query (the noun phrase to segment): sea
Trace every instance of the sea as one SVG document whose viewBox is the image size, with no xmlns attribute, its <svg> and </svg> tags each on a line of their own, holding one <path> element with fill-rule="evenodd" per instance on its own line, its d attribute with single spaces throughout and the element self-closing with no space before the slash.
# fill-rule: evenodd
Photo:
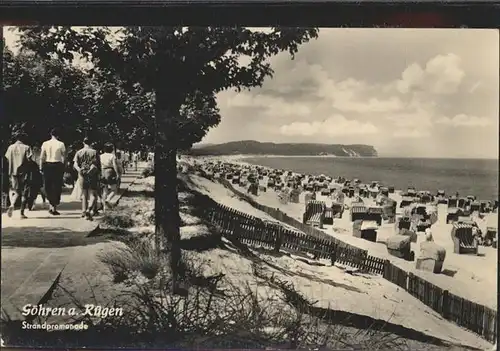
<svg viewBox="0 0 500 351">
<path fill-rule="evenodd" d="M 379 181 L 387 186 L 392 186 L 400 190 L 406 190 L 410 185 L 419 190 L 427 190 L 434 194 L 437 190 L 443 190 L 449 195 L 453 195 L 457 192 L 462 196 L 474 195 L 480 200 L 497 200 L 499 196 L 499 161 L 492 159 L 460 159 L 416 158 L 346 158 L 324 157 L 266 157 L 245 158 L 244 161 L 253 164 L 279 169 L 289 170 L 300 173 L 317 175 L 322 174 L 334 177 L 340 176 L 350 179 L 358 178 L 365 183 L 373 181 Z"/>
</svg>

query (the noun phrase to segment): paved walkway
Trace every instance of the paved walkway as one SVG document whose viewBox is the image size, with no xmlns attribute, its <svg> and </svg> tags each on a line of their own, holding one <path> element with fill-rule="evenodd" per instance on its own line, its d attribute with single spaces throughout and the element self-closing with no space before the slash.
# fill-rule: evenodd
<svg viewBox="0 0 500 351">
<path fill-rule="evenodd" d="M 47 208 L 43 208 L 40 196 L 34 211 L 26 211 L 27 219 L 19 220 L 19 211 L 15 211 L 12 218 L 2 213 L 1 303 L 3 308 L 14 319 L 21 317 L 19 311 L 25 304 L 37 304 L 53 283 L 57 276 L 72 258 L 80 254 L 82 246 L 77 246 L 92 230 L 96 229 L 99 223 L 99 216 L 92 221 L 81 218 L 81 203 L 71 198 L 69 189 L 68 194 L 63 194 L 61 204 L 58 208 L 61 216 L 50 216 Z M 145 164 L 140 164 L 138 171 L 130 170 L 123 176 L 120 194 L 114 197 L 111 202 L 117 202 L 123 193 L 140 175 Z M 23 241 L 18 238 L 22 235 Z"/>
</svg>

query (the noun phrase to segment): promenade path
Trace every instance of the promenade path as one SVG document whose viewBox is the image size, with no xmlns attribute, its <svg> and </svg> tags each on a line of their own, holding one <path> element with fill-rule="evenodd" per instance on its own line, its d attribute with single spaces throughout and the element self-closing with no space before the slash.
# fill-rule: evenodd
<svg viewBox="0 0 500 351">
<path fill-rule="evenodd" d="M 37 304 L 43 296 L 49 289 L 59 274 L 71 260 L 86 252 L 85 246 L 93 243 L 86 237 L 99 226 L 99 216 L 92 221 L 81 218 L 81 202 L 71 198 L 71 189 L 65 189 L 59 209 L 61 216 L 51 216 L 48 212 L 48 208 L 44 208 L 39 197 L 34 211 L 25 211 L 29 219 L 19 220 L 19 211 L 15 211 L 12 217 L 2 214 L 1 300 L 2 312 L 6 312 L 12 320 L 21 318 L 20 309 L 27 304 Z M 122 177 L 121 191 L 110 202 L 117 203 L 123 193 L 140 175 L 146 164 L 140 163 L 137 171 L 130 169 Z"/>
</svg>

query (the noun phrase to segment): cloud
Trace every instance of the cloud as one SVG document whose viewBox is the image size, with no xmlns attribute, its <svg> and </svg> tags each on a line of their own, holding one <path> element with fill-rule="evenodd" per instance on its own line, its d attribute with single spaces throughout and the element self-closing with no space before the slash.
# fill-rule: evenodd
<svg viewBox="0 0 500 351">
<path fill-rule="evenodd" d="M 428 61 L 423 69 L 418 63 L 414 63 L 408 66 L 404 71 L 401 78 L 397 83 L 398 91 L 404 94 L 421 91 L 427 92 L 433 94 L 452 94 L 456 93 L 466 74 L 461 67 L 461 61 L 460 57 L 452 53 L 444 55 L 437 55 Z"/>
<path fill-rule="evenodd" d="M 484 117 L 470 116 L 463 114 L 459 114 L 451 118 L 447 117 L 440 117 L 435 123 L 454 127 L 487 127 L 492 125 L 492 120 Z"/>
<path fill-rule="evenodd" d="M 414 129 L 415 130 L 405 129 L 398 129 L 393 133 L 393 137 L 397 138 L 406 139 L 418 139 L 422 138 L 429 137 L 430 133 L 426 131 L 422 130 L 418 130 Z"/>
<path fill-rule="evenodd" d="M 241 108 L 250 108 L 262 110 L 264 114 L 272 117 L 279 116 L 284 117 L 302 115 L 302 116 L 311 114 L 311 110 L 308 105 L 299 103 L 300 102 L 286 101 L 285 99 L 261 94 L 253 95 L 247 92 L 241 92 L 226 99 L 224 103 L 226 107 Z"/>
<path fill-rule="evenodd" d="M 480 87 L 482 83 L 480 82 L 482 81 L 479 81 L 477 82 L 469 89 L 469 93 L 472 94 Z"/>
<path fill-rule="evenodd" d="M 411 156 L 483 157 L 485 152 L 492 157 L 498 157 L 499 71 L 499 34 L 497 30 L 419 29 L 325 29 L 320 29 L 319 38 L 301 46 L 293 61 L 288 53 L 280 53 L 269 60 L 275 74 L 264 81 L 264 86 L 241 92 L 225 91 L 216 95 L 223 122 L 217 127 L 210 130 L 203 142 L 214 143 L 247 139 L 280 142 L 330 142 L 333 138 L 340 143 L 365 143 L 375 146 L 380 155 Z M 13 33 L 6 31 L 6 42 L 10 48 L 14 40 Z M 475 149 L 462 143 L 465 136 L 474 145 L 482 145 Z M 248 58 L 242 58 L 241 63 L 248 63 Z M 256 29 L 270 31 L 264 27 Z"/>
<path fill-rule="evenodd" d="M 350 120 L 341 115 L 335 115 L 323 121 L 305 122 L 294 122 L 280 127 L 280 133 L 289 136 L 334 136 L 361 135 L 374 134 L 378 133 L 378 129 L 371 123 L 365 123 L 355 120 Z"/>
</svg>

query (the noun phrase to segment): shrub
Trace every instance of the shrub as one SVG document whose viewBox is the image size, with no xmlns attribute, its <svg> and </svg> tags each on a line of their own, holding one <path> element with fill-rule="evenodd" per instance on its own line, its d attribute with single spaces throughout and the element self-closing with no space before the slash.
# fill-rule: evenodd
<svg viewBox="0 0 500 351">
<path fill-rule="evenodd" d="M 142 177 L 146 178 L 152 176 L 154 176 L 154 165 L 153 163 L 149 163 L 147 167 L 142 171 Z"/>
<path fill-rule="evenodd" d="M 127 311 L 120 319 L 109 318 L 99 321 L 96 327 L 129 328 L 135 331 L 138 338 L 153 338 L 156 345 L 186 348 L 251 348 L 284 347 L 294 349 L 342 348 L 353 346 L 371 349 L 405 349 L 404 341 L 393 334 L 368 330 L 357 330 L 337 324 L 332 324 L 323 319 L 301 310 L 309 308 L 315 304 L 296 291 L 293 285 L 281 283 L 272 278 L 266 278 L 256 273 L 256 280 L 253 286 L 274 285 L 277 290 L 268 291 L 268 297 L 257 291 L 249 283 L 236 285 L 226 279 L 223 274 L 206 277 L 203 273 L 208 263 L 200 260 L 193 260 L 194 256 L 183 255 L 182 264 L 184 280 L 189 292 L 186 296 L 173 295 L 171 277 L 167 264 L 154 254 L 153 246 L 146 240 L 132 240 L 127 246 L 113 254 L 107 253 L 102 260 L 113 270 L 120 274 L 124 271 L 128 271 L 129 288 L 120 297 L 126 301 Z M 148 277 L 150 267 L 154 267 L 154 278 Z M 142 274 L 131 274 L 133 270 Z"/>
<path fill-rule="evenodd" d="M 108 226 L 116 228 L 124 228 L 122 229 L 132 228 L 135 224 L 132 218 L 129 210 L 125 207 L 120 206 L 110 210 L 104 214 L 102 219 L 102 223 Z"/>
<path fill-rule="evenodd" d="M 99 260 L 105 264 L 109 269 L 116 283 L 123 282 L 134 277 L 139 273 L 147 279 L 153 279 L 158 273 L 162 264 L 162 260 L 156 252 L 153 244 L 149 238 L 143 239 L 136 238 L 126 241 L 124 247 L 117 247 L 115 250 L 99 254 Z"/>
</svg>

